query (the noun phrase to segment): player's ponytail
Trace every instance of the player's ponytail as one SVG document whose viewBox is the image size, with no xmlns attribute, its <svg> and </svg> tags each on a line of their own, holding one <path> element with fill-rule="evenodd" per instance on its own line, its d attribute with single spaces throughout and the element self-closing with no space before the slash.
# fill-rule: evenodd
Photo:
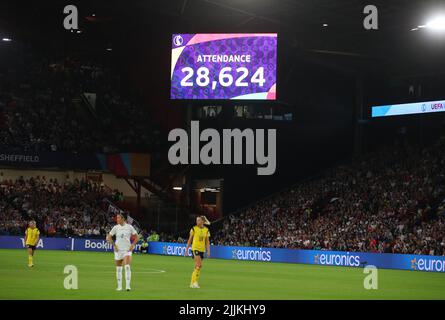
<svg viewBox="0 0 445 320">
<path fill-rule="evenodd" d="M 207 217 L 203 215 L 202 217 L 201 215 L 201 219 L 203 220 L 205 225 L 210 225 L 211 224 L 210 221 L 206 218 Z"/>
</svg>

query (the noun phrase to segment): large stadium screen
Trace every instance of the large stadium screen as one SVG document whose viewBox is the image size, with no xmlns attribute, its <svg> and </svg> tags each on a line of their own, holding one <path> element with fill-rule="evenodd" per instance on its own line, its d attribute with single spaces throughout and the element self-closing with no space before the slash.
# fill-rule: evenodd
<svg viewBox="0 0 445 320">
<path fill-rule="evenodd" d="M 378 106 L 372 106 L 372 117 L 382 117 L 402 115 L 417 114 L 424 113 L 441 112 L 445 111 L 445 100 L 440 101 L 434 101 L 413 103 Z"/>
<path fill-rule="evenodd" d="M 257 34 L 241 33 L 239 34 L 172 34 L 171 86 L 170 99 L 210 99 L 218 100 L 222 99 L 245 100 L 276 100 L 277 33 L 263 33 Z"/>
</svg>

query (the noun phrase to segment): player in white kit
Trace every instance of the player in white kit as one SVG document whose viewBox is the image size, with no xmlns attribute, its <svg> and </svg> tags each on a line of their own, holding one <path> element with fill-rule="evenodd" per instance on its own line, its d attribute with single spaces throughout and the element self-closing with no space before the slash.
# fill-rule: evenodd
<svg viewBox="0 0 445 320">
<path fill-rule="evenodd" d="M 107 241 L 112 244 L 112 237 L 116 235 L 116 240 L 114 244 L 114 253 L 116 265 L 116 272 L 117 282 L 118 286 L 116 290 L 121 291 L 122 289 L 122 270 L 124 265 L 125 270 L 126 290 L 129 291 L 131 290 L 130 284 L 131 280 L 131 267 L 132 253 L 138 241 L 138 237 L 136 236 L 132 243 L 131 240 L 131 235 L 137 235 L 137 233 L 133 226 L 127 223 L 125 214 L 120 213 L 116 215 L 117 224 L 112 229 L 107 236 Z"/>
</svg>

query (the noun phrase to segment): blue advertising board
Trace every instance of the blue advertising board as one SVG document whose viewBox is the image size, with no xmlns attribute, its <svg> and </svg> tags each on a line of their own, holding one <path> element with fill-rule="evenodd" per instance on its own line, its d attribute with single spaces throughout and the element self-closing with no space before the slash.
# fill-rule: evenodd
<svg viewBox="0 0 445 320">
<path fill-rule="evenodd" d="M 37 249 L 58 250 L 71 250 L 72 244 L 72 238 L 47 238 L 43 237 L 38 240 Z M 5 249 L 20 249 L 25 248 L 24 237 L 16 236 L 0 236 L 0 248 Z"/>
<path fill-rule="evenodd" d="M 99 251 L 112 252 L 114 247 L 110 244 L 104 239 L 93 239 L 75 238 L 74 241 L 73 249 L 71 250 L 78 251 Z"/>
<path fill-rule="evenodd" d="M 362 267 L 368 265 L 373 265 L 379 268 L 439 272 L 445 272 L 445 256 L 435 256 L 404 254 L 376 253 L 352 252 L 325 251 L 317 250 L 305 250 L 249 247 L 220 246 L 211 246 L 211 258 L 252 261 L 275 262 L 307 264 L 333 266 Z M 154 254 L 179 256 L 185 253 L 186 245 L 182 244 L 163 242 L 151 242 L 149 248 L 149 253 Z M 189 248 L 189 255 L 191 251 Z"/>
<path fill-rule="evenodd" d="M 51 238 L 41 237 L 37 245 L 37 249 L 52 250 L 88 251 L 112 252 L 113 248 L 111 244 L 107 243 L 105 239 L 97 239 L 75 238 L 61 238 L 49 237 Z M 0 236 L 0 249 L 20 249 L 25 248 L 24 237 L 16 236 Z M 135 250 L 139 249 L 140 245 L 139 244 L 135 246 Z"/>
<path fill-rule="evenodd" d="M 95 170 L 102 170 L 106 169 L 105 154 L 83 153 L 57 152 L 38 152 L 18 151 L 5 149 L 1 148 L 0 151 L 0 165 L 10 167 L 20 168 L 24 167 L 29 168 L 61 168 L 66 169 Z"/>
<path fill-rule="evenodd" d="M 435 272 L 445 272 L 445 256 L 435 256 L 404 254 L 350 252 L 286 249 L 227 246 L 211 246 L 211 258 L 222 259 L 249 261 L 292 263 L 333 266 L 358 267 L 369 265 L 384 269 L 394 269 Z M 56 250 L 88 251 L 113 252 L 112 246 L 102 239 L 68 238 L 40 238 L 37 249 Z M 177 243 L 161 242 L 149 242 L 149 254 L 184 256 L 186 245 Z M 20 249 L 25 247 L 23 237 L 13 236 L 0 236 L 0 249 Z M 191 248 L 187 254 L 191 255 Z M 135 250 L 140 249 L 138 244 Z"/>
</svg>

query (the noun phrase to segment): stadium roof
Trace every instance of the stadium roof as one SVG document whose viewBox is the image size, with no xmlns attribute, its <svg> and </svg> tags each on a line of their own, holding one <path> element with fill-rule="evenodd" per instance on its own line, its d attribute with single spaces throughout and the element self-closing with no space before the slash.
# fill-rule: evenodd
<svg viewBox="0 0 445 320">
<path fill-rule="evenodd" d="M 352 69 L 374 70 L 378 64 L 384 68 L 395 68 L 402 72 L 408 64 L 412 72 L 426 73 L 436 71 L 444 63 L 442 58 L 445 47 L 445 34 L 433 35 L 425 30 L 411 31 L 416 27 L 425 23 L 431 15 L 445 9 L 443 2 L 434 0 L 376 0 L 371 3 L 378 8 L 379 18 L 379 30 L 365 30 L 363 25 L 365 1 L 353 0 L 183 0 L 153 1 L 140 0 L 126 1 L 111 0 L 103 1 L 76 1 L 70 2 L 79 8 L 83 33 L 91 36 L 97 44 L 103 47 L 129 36 L 136 30 L 145 29 L 147 33 L 158 33 L 169 40 L 169 34 L 173 32 L 189 33 L 208 32 L 279 32 L 281 50 L 301 55 L 305 55 L 324 63 L 333 63 L 346 70 Z M 45 34 L 48 39 L 64 34 L 62 24 L 64 3 L 53 0 L 38 2 L 16 1 L 3 1 L 0 5 L 0 31 L 14 38 L 40 37 L 42 41 Z"/>
</svg>

